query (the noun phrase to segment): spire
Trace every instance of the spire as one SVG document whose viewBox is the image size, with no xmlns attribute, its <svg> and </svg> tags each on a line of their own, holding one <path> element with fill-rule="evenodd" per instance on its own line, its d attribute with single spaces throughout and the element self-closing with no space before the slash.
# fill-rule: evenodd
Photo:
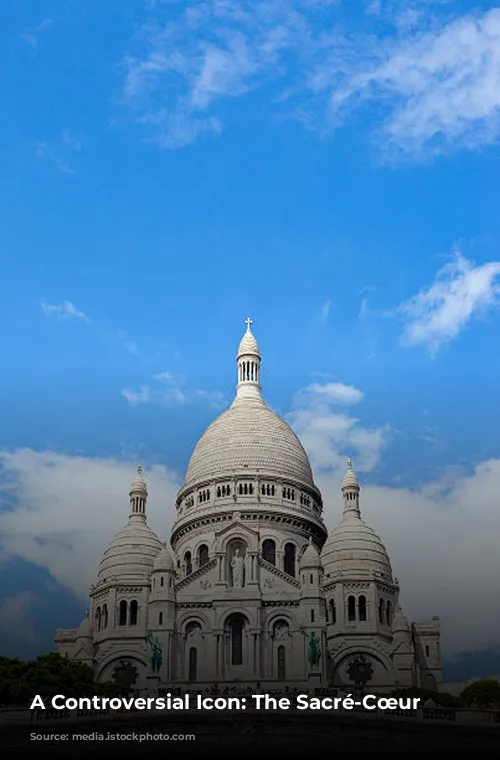
<svg viewBox="0 0 500 760">
<path fill-rule="evenodd" d="M 357 477 L 353 470 L 353 464 L 351 459 L 349 457 L 347 464 L 347 470 L 343 479 L 341 489 L 344 500 L 344 517 L 349 516 L 360 518 L 359 498 L 360 488 Z"/>
<path fill-rule="evenodd" d="M 139 465 L 137 468 L 137 474 L 135 478 L 131 483 L 129 495 L 130 497 L 130 518 L 134 517 L 138 517 L 145 521 L 146 517 L 146 507 L 148 491 L 147 490 L 147 486 L 143 476 L 143 468 Z"/>
<path fill-rule="evenodd" d="M 248 318 L 245 321 L 247 329 L 240 343 L 237 356 L 238 370 L 238 378 L 237 393 L 238 397 L 256 397 L 260 398 L 260 368 L 261 358 L 257 342 L 252 332 L 251 326 L 255 320 Z"/>
</svg>

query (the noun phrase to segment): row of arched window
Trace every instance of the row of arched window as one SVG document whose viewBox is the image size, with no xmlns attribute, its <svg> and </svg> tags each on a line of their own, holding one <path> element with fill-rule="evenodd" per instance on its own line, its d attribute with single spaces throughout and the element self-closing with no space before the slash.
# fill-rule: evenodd
<svg viewBox="0 0 500 760">
<path fill-rule="evenodd" d="M 96 608 L 94 616 L 94 627 L 96 631 L 100 631 L 108 627 L 108 611 L 107 604 L 103 604 L 102 609 L 100 605 Z"/>
<path fill-rule="evenodd" d="M 259 366 L 256 362 L 250 361 L 242 361 L 239 365 L 239 382 L 247 381 L 251 381 L 258 382 L 259 378 Z"/>
<path fill-rule="evenodd" d="M 362 595 L 356 598 L 353 594 L 347 597 L 347 618 L 348 622 L 364 622 L 368 620 L 367 598 Z M 378 609 L 378 620 L 380 624 L 391 626 L 392 624 L 393 611 L 391 602 L 380 599 Z M 337 621 L 337 617 L 335 601 L 330 599 L 327 610 L 328 623 L 335 624 Z"/>
<path fill-rule="evenodd" d="M 284 548 L 283 559 L 283 571 L 295 579 L 296 576 L 296 549 L 295 545 L 291 543 L 287 543 Z M 262 544 L 262 558 L 266 561 L 277 567 L 276 545 L 275 541 L 271 539 L 265 539 Z"/>
<path fill-rule="evenodd" d="M 253 484 L 251 483 L 240 483 L 238 487 L 238 493 L 241 495 L 252 495 L 253 493 Z"/>
<path fill-rule="evenodd" d="M 137 600 L 132 600 L 129 602 L 122 600 L 118 607 L 118 626 L 134 625 L 138 625 L 139 607 Z M 109 619 L 107 603 L 97 607 L 94 614 L 94 627 L 97 632 L 105 629 L 108 627 Z"/>
<path fill-rule="evenodd" d="M 237 487 L 237 493 L 242 496 L 249 495 L 253 495 L 255 491 L 254 486 L 251 482 L 249 483 L 239 483 Z M 217 498 L 222 498 L 230 496 L 232 492 L 230 484 L 225 485 L 217 486 L 216 491 Z M 276 488 L 274 484 L 262 484 L 260 488 L 262 495 L 275 497 L 276 493 Z M 296 497 L 295 489 L 288 487 L 283 487 L 282 492 L 283 498 L 290 501 L 295 501 Z M 210 489 L 205 489 L 197 493 L 198 503 L 202 503 L 210 500 L 211 494 Z M 300 498 L 300 505 L 311 507 L 311 499 L 307 494 L 301 493 Z M 191 508 L 194 504 L 194 496 L 190 495 L 185 499 L 185 508 Z M 315 503 L 313 508 L 317 511 Z"/>
<path fill-rule="evenodd" d="M 187 551 L 184 556 L 184 569 L 185 575 L 190 575 L 193 571 L 202 567 L 209 562 L 209 550 L 207 544 L 202 544 L 198 549 L 194 564 L 191 551 Z"/>
</svg>

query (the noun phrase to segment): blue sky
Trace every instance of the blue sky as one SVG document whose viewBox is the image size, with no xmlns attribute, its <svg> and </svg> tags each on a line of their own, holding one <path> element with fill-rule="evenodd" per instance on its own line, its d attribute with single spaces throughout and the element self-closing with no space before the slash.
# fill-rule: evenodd
<svg viewBox="0 0 500 760">
<path fill-rule="evenodd" d="M 346 457 L 352 456 L 365 486 L 366 516 L 385 538 L 403 587 L 402 601 L 410 617 L 441 615 L 449 654 L 498 647 L 498 615 L 484 600 L 497 591 L 500 566 L 492 537 L 499 528 L 500 444 L 498 433 L 499 242 L 500 8 L 463 2 L 372 2 L 353 4 L 315 0 L 271 0 L 257 4 L 219 0 L 196 3 L 124 0 L 109 2 L 9 1 L 0 9 L 3 65 L 0 198 L 3 297 L 0 301 L 2 344 L 0 455 L 4 504 L 0 517 L 0 618 L 7 652 L 25 654 L 49 648 L 55 618 L 68 627 L 77 624 L 86 605 L 84 595 L 102 548 L 127 517 L 127 487 L 138 459 L 150 473 L 151 515 L 160 534 L 169 535 L 173 497 L 198 436 L 231 399 L 236 379 L 234 357 L 245 317 L 252 316 L 263 355 L 263 385 L 267 402 L 293 424 L 305 443 L 325 497 L 328 523 L 335 524 L 340 508 L 338 485 Z M 462 621 L 464 587 L 472 619 Z M 26 630 L 25 642 L 7 632 Z"/>
</svg>

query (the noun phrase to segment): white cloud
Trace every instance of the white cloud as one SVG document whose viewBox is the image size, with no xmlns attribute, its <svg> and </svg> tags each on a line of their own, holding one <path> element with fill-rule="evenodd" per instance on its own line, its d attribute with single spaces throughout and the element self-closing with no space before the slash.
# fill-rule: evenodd
<svg viewBox="0 0 500 760">
<path fill-rule="evenodd" d="M 204 132 L 220 133 L 223 127 L 218 109 L 222 100 L 233 100 L 257 91 L 276 108 L 289 108 L 289 114 L 323 135 L 331 133 L 361 104 L 375 104 L 368 116 L 387 155 L 435 152 L 458 146 L 475 147 L 496 142 L 500 133 L 500 8 L 451 19 L 449 13 L 436 17 L 437 5 L 426 2 L 402 3 L 370 3 L 363 18 L 355 17 L 352 29 L 340 3 L 305 3 L 298 0 L 273 0 L 255 5 L 244 0 L 211 0 L 195 6 L 167 4 L 165 21 L 159 8 L 155 7 L 155 23 L 146 24 L 133 52 L 124 61 L 125 103 L 135 109 L 140 122 L 154 130 L 154 139 L 165 149 L 186 146 Z M 384 24 L 378 23 L 375 16 L 383 16 Z"/>
<path fill-rule="evenodd" d="M 74 318 L 81 319 L 88 322 L 90 321 L 88 317 L 84 312 L 77 309 L 71 301 L 66 301 L 61 304 L 52 304 L 45 302 L 41 302 L 41 307 L 44 314 L 49 317 L 53 317 L 59 319 L 70 319 Z"/>
<path fill-rule="evenodd" d="M 421 291 L 399 307 L 398 312 L 405 320 L 406 324 L 402 339 L 403 344 L 411 346 L 421 344 L 428 346 L 432 354 L 436 353 L 442 345 L 456 338 L 473 317 L 486 312 L 499 304 L 500 286 L 497 279 L 500 275 L 500 262 L 493 262 L 482 265 L 476 265 L 457 253 L 453 261 L 447 264 L 439 271 L 433 284 L 429 287 Z"/>
<path fill-rule="evenodd" d="M 113 535 L 126 524 L 129 512 L 128 495 L 129 484 L 134 477 L 137 463 L 116 460 L 70 456 L 49 451 L 36 452 L 30 449 L 21 449 L 16 452 L 0 452 L 1 476 L 0 486 L 11 508 L 0 513 L 0 557 L 4 560 L 17 557 L 46 568 L 59 583 L 84 597 L 87 595 L 90 583 L 94 582 L 101 555 Z M 180 483 L 176 474 L 159 465 L 144 469 L 150 494 L 147 508 L 150 525 L 161 536 L 167 539 L 174 514 L 175 496 Z"/>
<path fill-rule="evenodd" d="M 154 375 L 152 379 L 156 386 L 148 385 L 142 386 L 137 392 L 130 389 L 124 389 L 121 394 L 131 405 L 136 406 L 140 404 L 151 403 L 164 406 L 182 405 L 203 402 L 218 409 L 223 399 L 221 392 L 187 388 L 185 379 L 168 370 Z"/>
<path fill-rule="evenodd" d="M 368 428 L 360 423 L 358 419 L 338 409 L 356 404 L 363 400 L 363 393 L 354 387 L 338 383 L 316 383 L 308 386 L 297 394 L 294 400 L 294 407 L 287 418 L 304 445 L 317 472 L 328 472 L 337 471 L 345 466 L 346 460 L 350 457 L 355 457 L 358 468 L 364 471 L 372 471 L 379 461 L 381 452 L 386 444 L 390 430 L 388 426 Z"/>
<path fill-rule="evenodd" d="M 366 50 L 366 55 L 361 57 L 340 87 L 334 88 L 331 98 L 332 118 L 340 118 L 346 105 L 349 109 L 357 102 L 376 99 L 380 104 L 384 103 L 390 115 L 383 126 L 381 136 L 386 147 L 409 153 L 418 153 L 424 149 L 439 151 L 462 144 L 470 148 L 496 142 L 500 134 L 500 9 L 495 8 L 481 15 L 469 15 L 442 25 L 433 24 L 430 30 L 413 30 L 417 18 L 412 16 L 411 28 L 394 40 Z"/>
<path fill-rule="evenodd" d="M 33 620 L 32 618 L 33 606 L 38 603 L 37 597 L 30 591 L 24 591 L 12 596 L 6 596 L 0 599 L 0 638 L 15 637 L 27 643 L 32 643 L 38 641 Z"/>
</svg>

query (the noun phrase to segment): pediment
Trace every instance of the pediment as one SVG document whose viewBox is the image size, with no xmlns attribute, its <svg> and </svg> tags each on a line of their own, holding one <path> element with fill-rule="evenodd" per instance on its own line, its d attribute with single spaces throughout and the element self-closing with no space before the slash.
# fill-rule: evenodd
<svg viewBox="0 0 500 760">
<path fill-rule="evenodd" d="M 74 653 L 72 659 L 83 661 L 81 660 L 92 660 L 93 654 L 85 645 L 81 645 Z"/>
<path fill-rule="evenodd" d="M 414 655 L 413 648 L 408 642 L 403 639 L 401 639 L 393 650 L 392 655 Z"/>
<path fill-rule="evenodd" d="M 266 562 L 259 558 L 259 569 L 260 587 L 262 592 L 276 593 L 285 592 L 296 592 L 300 585 L 297 580 L 278 568 Z"/>
<path fill-rule="evenodd" d="M 215 552 L 225 551 L 229 542 L 234 539 L 240 539 L 249 543 L 249 547 L 258 548 L 259 544 L 259 532 L 251 528 L 243 521 L 236 519 L 215 534 Z"/>
</svg>

